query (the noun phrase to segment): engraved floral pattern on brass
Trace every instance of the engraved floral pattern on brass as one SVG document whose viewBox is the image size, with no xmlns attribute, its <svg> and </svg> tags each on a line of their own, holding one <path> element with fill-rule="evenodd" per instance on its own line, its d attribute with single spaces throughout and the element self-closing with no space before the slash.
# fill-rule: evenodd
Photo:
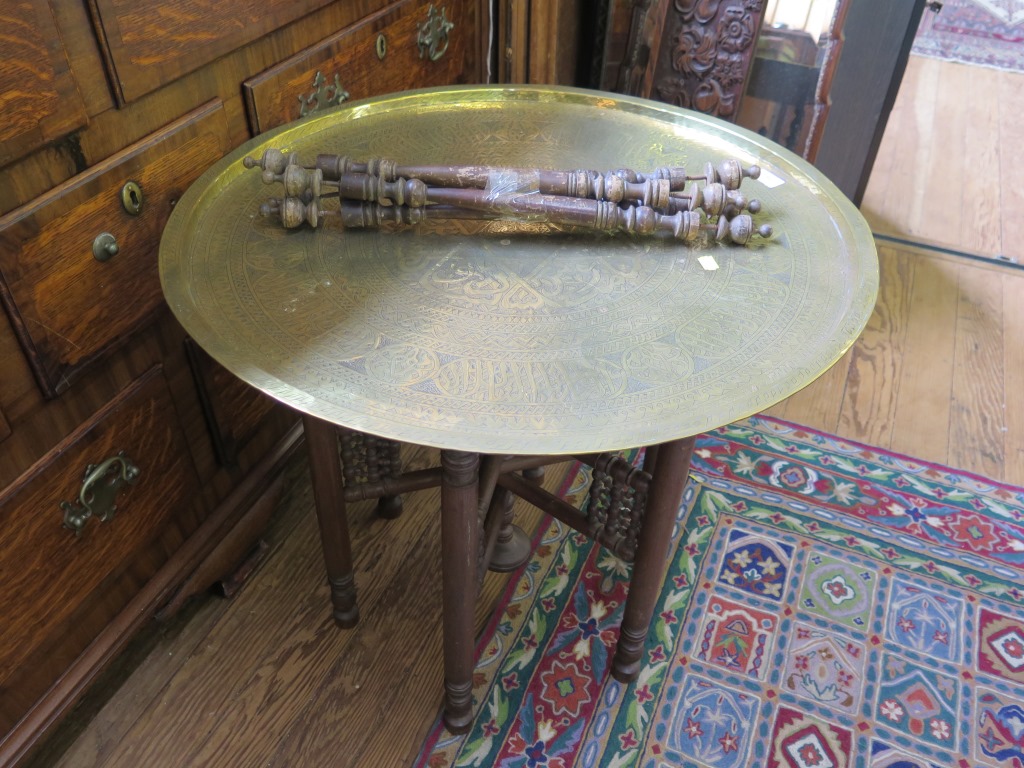
<svg viewBox="0 0 1024 768">
<path fill-rule="evenodd" d="M 545 87 L 456 87 L 402 94 L 347 105 L 260 136 L 210 169 L 179 202 L 162 239 L 159 265 L 167 301 L 187 331 L 207 351 L 242 379 L 301 411 L 359 430 L 402 441 L 488 453 L 560 453 L 608 450 L 655 443 L 696 433 L 758 412 L 802 388 L 839 359 L 863 329 L 875 303 L 878 275 L 874 242 L 860 214 L 820 173 L 794 155 L 740 128 L 662 104 L 580 90 Z M 763 167 L 762 179 L 744 182 L 744 193 L 762 199 L 776 233 L 770 240 L 740 248 L 706 242 L 694 247 L 656 238 L 584 234 L 531 223 L 443 222 L 383 231 L 285 230 L 256 213 L 267 192 L 258 174 L 243 168 L 241 159 L 273 145 L 311 156 L 321 152 L 367 158 L 384 155 L 401 163 L 480 163 L 518 167 L 651 169 L 666 165 L 695 167 L 730 156 Z M 719 269 L 706 269 L 697 259 L 712 256 Z"/>
</svg>

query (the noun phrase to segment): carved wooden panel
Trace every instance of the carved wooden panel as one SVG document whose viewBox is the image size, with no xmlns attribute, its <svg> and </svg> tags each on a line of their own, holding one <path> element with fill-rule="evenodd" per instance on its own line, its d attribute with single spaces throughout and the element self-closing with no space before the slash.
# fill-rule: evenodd
<svg viewBox="0 0 1024 768">
<path fill-rule="evenodd" d="M 162 370 L 157 367 L 128 388 L 58 445 L 0 494 L 0 578 L 0 612 L 4 626 L 0 648 L 0 728 L 5 734 L 129 599 L 139 583 L 150 577 L 197 522 L 192 505 L 199 484 Z M 120 453 L 139 474 L 112 497 L 117 511 L 105 522 L 92 516 L 77 535 L 63 525 L 62 501 L 80 509 L 86 466 L 99 465 Z M 84 495 L 100 512 L 102 492 Z"/>
<path fill-rule="evenodd" d="M 0 71 L 0 104 L 3 117 L 0 121 L 0 165 L 10 162 L 43 144 L 61 137 L 88 122 L 85 107 L 69 65 L 47 0 L 24 0 L 18 3 L 4 0 L 0 4 Z"/>
<path fill-rule="evenodd" d="M 639 80 L 639 71 L 643 70 L 641 95 L 727 119 L 735 119 L 755 53 L 757 40 L 765 9 L 765 0 L 663 0 L 635 19 L 629 53 L 632 59 L 624 68 L 624 83 Z"/>
<path fill-rule="evenodd" d="M 65 390 L 81 368 L 129 339 L 132 332 L 151 319 L 164 304 L 157 271 L 157 246 L 174 202 L 207 167 L 231 148 L 222 103 L 212 102 L 21 208 L 0 218 L 0 295 L 42 391 L 51 398 Z M 129 180 L 138 183 L 142 204 L 138 215 L 129 214 L 122 202 L 122 188 Z M 103 233 L 112 235 L 117 251 L 101 262 L 94 254 L 94 240 Z"/>
<path fill-rule="evenodd" d="M 108 66 L 121 103 L 127 103 L 252 41 L 327 4 L 331 0 L 237 0 L 233 3 L 214 0 L 168 0 L 158 3 L 133 0 L 90 0 L 91 7 L 102 35 Z"/>
</svg>

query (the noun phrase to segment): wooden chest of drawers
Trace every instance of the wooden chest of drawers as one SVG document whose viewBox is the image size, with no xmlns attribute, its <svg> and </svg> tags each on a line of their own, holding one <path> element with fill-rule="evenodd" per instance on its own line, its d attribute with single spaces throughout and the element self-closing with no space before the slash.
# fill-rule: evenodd
<svg viewBox="0 0 1024 768">
<path fill-rule="evenodd" d="M 418 86 L 481 82 L 489 32 L 484 0 L 244 0 L 226 4 L 209 0 L 0 0 L 0 104 L 0 304 L 0 623 L 0 766 L 21 762 L 137 629 L 165 606 L 182 603 L 179 587 L 221 566 L 209 558 L 226 531 L 248 530 L 251 542 L 261 531 L 251 509 L 265 509 L 275 476 L 302 441 L 296 416 L 238 382 L 187 339 L 165 308 L 157 274 L 157 245 L 178 196 L 211 164 L 253 134 L 340 102 Z"/>
</svg>

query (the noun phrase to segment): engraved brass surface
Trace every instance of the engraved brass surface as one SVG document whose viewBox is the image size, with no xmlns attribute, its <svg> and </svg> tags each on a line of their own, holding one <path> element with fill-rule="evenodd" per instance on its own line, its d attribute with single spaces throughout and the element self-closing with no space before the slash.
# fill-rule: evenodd
<svg viewBox="0 0 1024 768">
<path fill-rule="evenodd" d="M 189 334 L 224 366 L 255 387 L 303 412 L 347 427 L 401 441 L 484 453 L 549 454 L 622 449 L 687 436 L 754 414 L 804 387 L 840 358 L 864 328 L 875 302 L 879 273 L 873 239 L 862 216 L 823 175 L 795 155 L 750 132 L 710 117 L 649 101 L 567 88 L 476 86 L 416 91 L 349 104 L 262 135 L 239 148 L 204 174 L 177 204 L 161 242 L 160 271 L 167 302 Z M 670 239 L 591 234 L 535 223 L 444 221 L 382 231 L 286 230 L 257 214 L 267 188 L 241 161 L 269 146 L 285 147 L 311 159 L 319 152 L 366 158 L 382 156 L 407 164 L 478 164 L 566 169 L 696 167 L 731 156 L 763 168 L 761 179 L 744 182 L 744 193 L 761 199 L 775 236 L 741 248 L 705 241 L 691 247 Z"/>
</svg>

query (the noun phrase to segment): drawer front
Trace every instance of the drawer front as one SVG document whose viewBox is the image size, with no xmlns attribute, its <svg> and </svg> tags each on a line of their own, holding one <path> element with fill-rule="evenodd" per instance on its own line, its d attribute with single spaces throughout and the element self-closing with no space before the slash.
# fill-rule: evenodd
<svg viewBox="0 0 1024 768">
<path fill-rule="evenodd" d="M 137 98 L 327 4 L 332 0 L 235 0 L 229 3 L 218 0 L 175 0 L 171 2 L 139 2 L 135 0 L 93 0 L 90 4 L 105 47 L 104 51 L 119 100 L 124 104 Z"/>
<path fill-rule="evenodd" d="M 116 615 L 133 594 L 124 584 L 143 584 L 161 564 L 166 543 L 153 544 L 176 526 L 192 527 L 196 519 L 192 504 L 200 485 L 183 434 L 177 425 L 174 406 L 163 374 L 159 366 L 138 380 L 36 464 L 0 496 L 0 585 L 0 611 L 4 628 L 0 638 L 0 716 L 4 730 L 53 682 L 53 677 L 87 646 L 102 626 Z M 83 502 L 93 505 L 94 516 L 86 520 L 77 534 L 64 525 L 65 514 L 80 515 L 87 508 Z M 106 470 L 86 486 L 87 467 L 101 467 L 112 458 Z M 131 482 L 114 482 L 128 466 L 136 469 Z M 107 522 L 98 518 L 113 505 L 117 509 Z M 50 658 L 59 662 L 56 669 L 45 670 Z"/>
<path fill-rule="evenodd" d="M 476 0 L 448 0 L 440 3 L 421 0 L 408 0 L 397 7 L 377 14 L 325 40 L 242 84 L 253 133 L 262 132 L 345 100 L 353 100 L 414 87 L 425 87 L 458 83 L 465 77 L 476 80 L 476 73 L 466 73 L 466 62 L 475 60 L 476 23 Z"/>
<path fill-rule="evenodd" d="M 175 201 L 200 174 L 229 150 L 227 124 L 220 101 L 208 104 L 31 203 L 0 218 L 0 294 L 40 386 L 50 398 L 64 391 L 82 367 L 124 342 L 163 306 L 157 266 L 158 242 Z M 139 200 L 142 208 L 131 213 Z"/>
<path fill-rule="evenodd" d="M 189 338 L 186 342 L 186 350 L 206 422 L 218 461 L 221 465 L 236 469 L 241 450 L 255 435 L 266 418 L 275 407 L 275 401 L 233 375 L 215 361 Z"/>
<path fill-rule="evenodd" d="M 45 143 L 55 140 L 88 123 L 84 103 L 72 74 L 47 0 L 23 0 L 18 3 L 7 2 L 0 5 L 0 24 L 5 32 L 0 37 L 0 102 L 3 116 L 0 120 L 0 165 L 13 161 Z"/>
</svg>

